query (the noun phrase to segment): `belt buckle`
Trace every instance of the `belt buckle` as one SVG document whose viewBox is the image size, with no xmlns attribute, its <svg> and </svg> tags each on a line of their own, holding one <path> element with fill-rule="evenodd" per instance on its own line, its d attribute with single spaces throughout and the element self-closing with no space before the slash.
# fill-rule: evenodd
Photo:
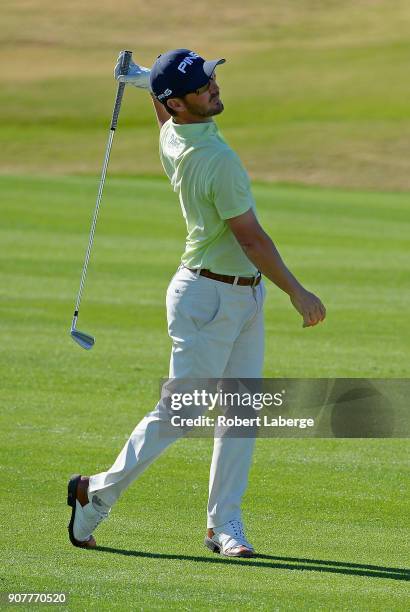
<svg viewBox="0 0 410 612">
<path fill-rule="evenodd" d="M 261 274 L 259 270 L 257 274 L 254 278 L 253 282 L 251 286 L 252 288 L 256 288 L 255 287 L 258 281 L 261 277 Z"/>
</svg>

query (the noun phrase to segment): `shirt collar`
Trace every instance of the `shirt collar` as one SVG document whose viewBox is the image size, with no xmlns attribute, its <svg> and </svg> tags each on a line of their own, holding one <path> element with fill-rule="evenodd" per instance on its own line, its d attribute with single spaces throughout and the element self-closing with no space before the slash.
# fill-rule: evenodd
<svg viewBox="0 0 410 612">
<path fill-rule="evenodd" d="M 178 136 L 185 139 L 190 140 L 217 133 L 217 128 L 215 122 L 212 120 L 208 122 L 195 123 L 185 124 L 178 124 L 174 122 L 173 117 L 171 120 L 173 129 Z"/>
</svg>

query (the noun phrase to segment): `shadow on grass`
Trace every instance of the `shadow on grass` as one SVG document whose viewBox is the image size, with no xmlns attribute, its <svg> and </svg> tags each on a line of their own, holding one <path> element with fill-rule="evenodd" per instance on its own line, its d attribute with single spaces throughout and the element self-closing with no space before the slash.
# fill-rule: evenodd
<svg viewBox="0 0 410 612">
<path fill-rule="evenodd" d="M 255 567 L 279 569 L 302 571 L 314 571 L 377 578 L 381 578 L 406 581 L 410 580 L 410 569 L 386 567 L 373 565 L 334 561 L 276 556 L 260 554 L 256 554 L 252 559 L 231 559 L 224 557 L 211 557 L 158 553 L 119 549 L 101 546 L 97 546 L 94 551 L 144 558 L 170 560 L 192 561 L 201 563 L 242 565 L 250 567 Z"/>
</svg>

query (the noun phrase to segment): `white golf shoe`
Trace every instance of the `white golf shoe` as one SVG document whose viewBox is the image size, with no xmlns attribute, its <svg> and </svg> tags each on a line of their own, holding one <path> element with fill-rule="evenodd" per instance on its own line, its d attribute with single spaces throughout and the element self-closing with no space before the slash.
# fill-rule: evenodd
<svg viewBox="0 0 410 612">
<path fill-rule="evenodd" d="M 204 542 L 205 546 L 209 548 L 213 552 L 229 557 L 251 557 L 255 554 L 253 546 L 247 541 L 245 536 L 242 522 L 239 520 L 231 520 L 221 526 L 217 527 L 208 530 L 208 534 Z"/>
<path fill-rule="evenodd" d="M 75 475 L 70 480 L 68 484 L 68 489 L 67 504 L 72 507 L 71 519 L 68 526 L 69 538 L 72 544 L 77 547 L 88 548 L 95 548 L 96 542 L 92 534 L 101 522 L 108 517 L 110 510 L 95 494 L 90 502 L 88 499 L 87 491 L 88 487 L 88 478 L 83 478 L 79 475 Z"/>
</svg>

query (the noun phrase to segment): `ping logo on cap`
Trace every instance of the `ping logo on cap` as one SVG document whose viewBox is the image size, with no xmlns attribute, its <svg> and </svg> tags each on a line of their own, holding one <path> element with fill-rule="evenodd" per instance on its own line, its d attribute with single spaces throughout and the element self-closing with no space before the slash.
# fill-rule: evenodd
<svg viewBox="0 0 410 612">
<path fill-rule="evenodd" d="M 196 53 L 192 51 L 183 59 L 183 61 L 178 65 L 177 69 L 184 74 L 186 74 L 186 69 L 188 65 L 193 65 L 193 60 L 201 57 Z"/>
<path fill-rule="evenodd" d="M 171 94 L 172 94 L 172 90 L 170 89 L 166 89 L 163 93 L 157 96 L 158 100 L 159 100 L 163 99 L 167 97 Z"/>
</svg>

